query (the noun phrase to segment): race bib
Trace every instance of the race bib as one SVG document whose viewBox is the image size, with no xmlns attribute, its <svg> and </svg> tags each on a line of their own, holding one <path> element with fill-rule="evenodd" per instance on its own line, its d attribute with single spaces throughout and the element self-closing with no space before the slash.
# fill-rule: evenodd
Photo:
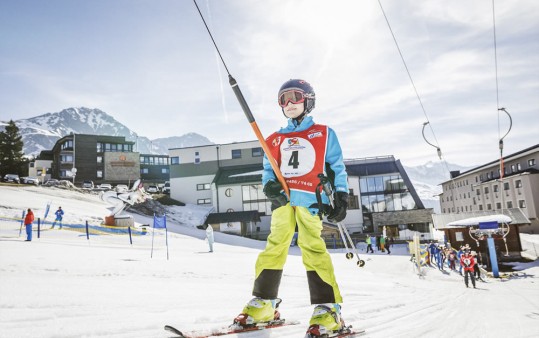
<svg viewBox="0 0 539 338">
<path fill-rule="evenodd" d="M 302 176 L 309 173 L 314 169 L 316 158 L 316 153 L 312 144 L 304 138 L 298 137 L 294 137 L 290 138 L 285 138 L 280 146 L 281 160 L 281 164 L 280 168 L 283 176 L 288 178 Z"/>
</svg>

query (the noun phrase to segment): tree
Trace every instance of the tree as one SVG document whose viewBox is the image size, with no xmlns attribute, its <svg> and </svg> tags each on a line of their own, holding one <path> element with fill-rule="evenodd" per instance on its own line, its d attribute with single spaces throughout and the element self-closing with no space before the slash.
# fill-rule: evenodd
<svg viewBox="0 0 539 338">
<path fill-rule="evenodd" d="M 10 120 L 4 131 L 0 132 L 0 167 L 3 175 L 8 173 L 21 175 L 26 172 L 24 170 L 24 164 L 28 162 L 24 158 L 22 137 L 19 133 L 19 129 L 13 120 Z"/>
</svg>

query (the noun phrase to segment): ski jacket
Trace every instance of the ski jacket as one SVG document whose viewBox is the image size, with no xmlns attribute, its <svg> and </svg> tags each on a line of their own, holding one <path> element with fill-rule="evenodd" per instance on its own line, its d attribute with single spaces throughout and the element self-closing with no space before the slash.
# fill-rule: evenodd
<svg viewBox="0 0 539 338">
<path fill-rule="evenodd" d="M 60 209 L 55 212 L 56 218 L 58 220 L 62 220 L 64 213 L 64 211 Z"/>
<path fill-rule="evenodd" d="M 366 244 L 371 245 L 372 243 L 371 242 L 371 238 L 370 237 L 366 237 Z"/>
<path fill-rule="evenodd" d="M 473 272 L 474 270 L 475 261 L 474 257 L 470 254 L 463 254 L 461 257 L 460 262 L 461 266 L 463 266 L 465 271 L 469 271 Z"/>
<path fill-rule="evenodd" d="M 27 225 L 32 224 L 34 220 L 34 215 L 32 211 L 29 211 L 26 216 L 24 220 L 24 224 Z"/>
<path fill-rule="evenodd" d="M 326 165 L 335 173 L 334 184 L 336 192 L 349 192 L 346 172 L 341 148 L 336 135 L 332 129 L 324 125 L 315 124 L 311 116 L 306 116 L 299 125 L 292 119 L 288 119 L 288 125 L 267 138 L 266 142 L 282 173 L 290 188 L 290 206 L 302 206 L 308 208 L 314 216 L 318 211 L 318 205 L 315 191 L 319 182 L 318 174 L 322 173 L 327 174 Z M 264 187 L 269 181 L 277 181 L 276 176 L 265 153 L 263 161 L 263 168 L 262 183 Z M 329 204 L 329 198 L 323 192 L 321 196 L 323 204 Z"/>
</svg>

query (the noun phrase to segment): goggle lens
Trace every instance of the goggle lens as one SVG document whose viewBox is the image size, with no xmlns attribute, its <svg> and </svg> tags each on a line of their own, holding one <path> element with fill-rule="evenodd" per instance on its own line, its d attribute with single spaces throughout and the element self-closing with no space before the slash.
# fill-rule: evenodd
<svg viewBox="0 0 539 338">
<path fill-rule="evenodd" d="M 288 104 L 290 102 L 294 104 L 302 103 L 305 101 L 305 97 L 303 93 L 299 91 L 291 90 L 293 91 L 289 91 L 282 93 L 279 97 L 278 102 L 281 107 L 286 107 Z"/>
</svg>

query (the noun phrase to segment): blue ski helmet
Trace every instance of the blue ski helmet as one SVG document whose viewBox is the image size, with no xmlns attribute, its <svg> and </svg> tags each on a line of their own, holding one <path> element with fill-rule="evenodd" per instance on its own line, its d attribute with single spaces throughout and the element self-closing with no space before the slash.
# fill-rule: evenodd
<svg viewBox="0 0 539 338">
<path fill-rule="evenodd" d="M 307 81 L 299 79 L 292 79 L 285 82 L 281 87 L 278 93 L 278 100 L 282 93 L 289 91 L 294 90 L 302 92 L 305 99 L 304 104 L 304 113 L 307 114 L 311 112 L 315 107 L 315 93 L 312 87 Z"/>
</svg>

